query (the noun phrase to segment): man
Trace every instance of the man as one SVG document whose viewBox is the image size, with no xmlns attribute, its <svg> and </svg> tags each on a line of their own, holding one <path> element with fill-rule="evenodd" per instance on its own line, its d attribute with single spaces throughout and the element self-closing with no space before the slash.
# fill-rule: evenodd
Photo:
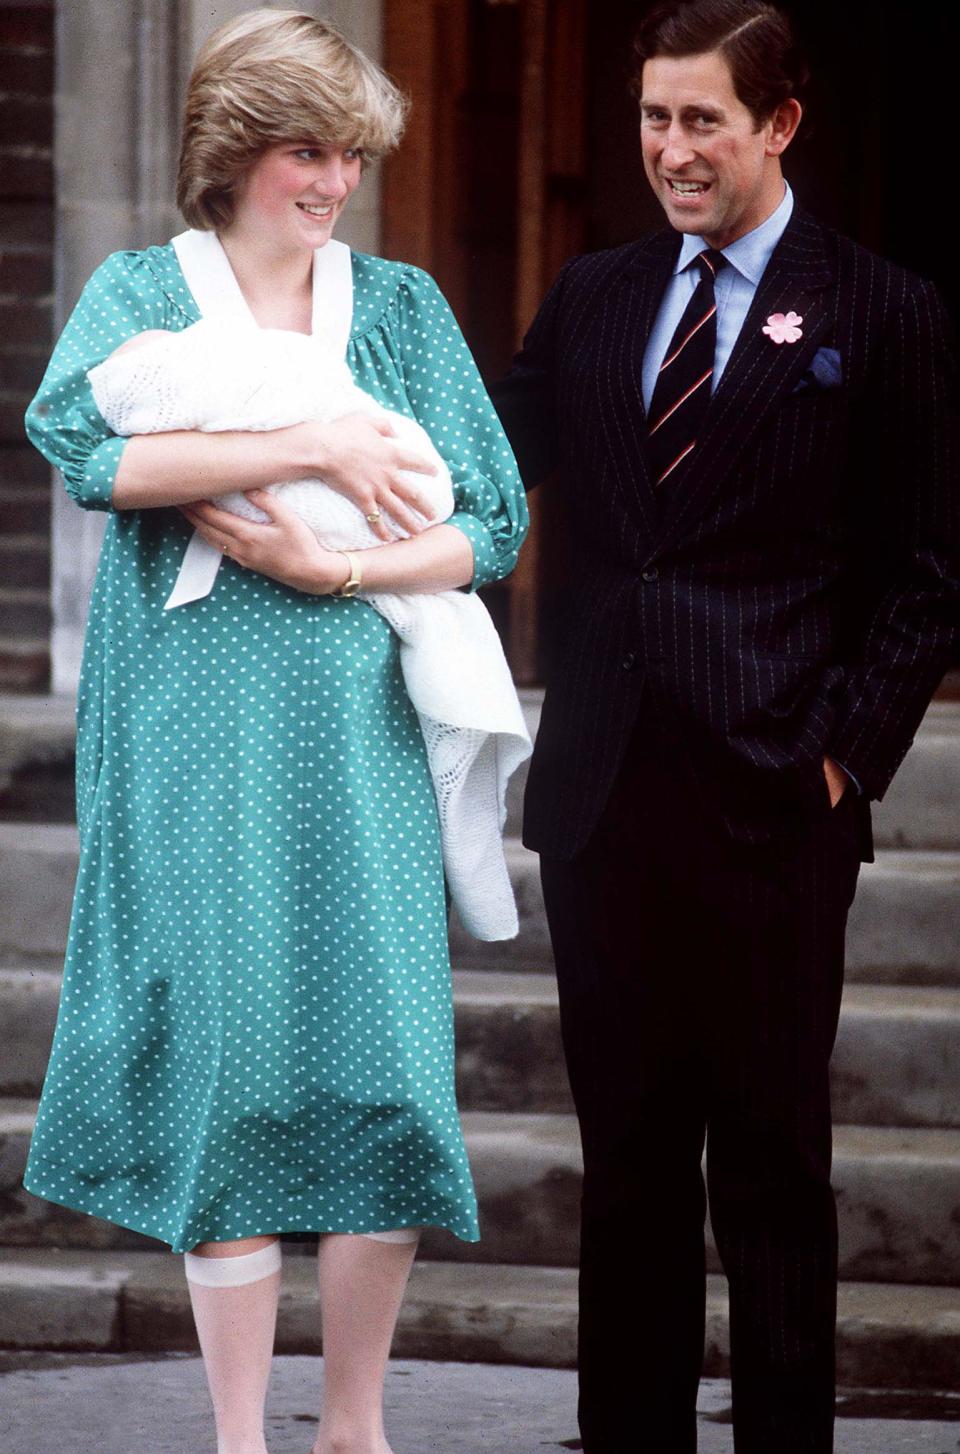
<svg viewBox="0 0 960 1454">
<path fill-rule="evenodd" d="M 495 398 L 529 487 L 554 471 L 576 542 L 526 801 L 525 842 L 538 851 L 558 974 L 562 1031 L 584 1148 L 581 1263 L 580 1416 L 585 1454 L 683 1454 L 696 1448 L 695 1404 L 704 1343 L 704 1139 L 712 1226 L 729 1283 L 734 1425 L 737 1454 L 815 1454 L 832 1449 L 837 1261 L 828 1071 L 840 1007 L 845 923 L 861 860 L 872 857 L 868 801 L 884 793 L 958 644 L 960 601 L 956 483 L 956 376 L 943 309 L 933 288 L 805 215 L 784 183 L 780 161 L 801 120 L 796 52 L 786 19 L 759 0 L 695 0 L 658 9 L 641 28 L 637 82 L 645 172 L 671 224 L 667 232 L 565 265 Z"/>
</svg>

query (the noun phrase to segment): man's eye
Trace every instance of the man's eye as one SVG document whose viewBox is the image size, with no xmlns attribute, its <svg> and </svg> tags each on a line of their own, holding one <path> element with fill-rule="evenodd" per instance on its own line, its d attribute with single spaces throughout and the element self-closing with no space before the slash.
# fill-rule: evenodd
<svg viewBox="0 0 960 1454">
<path fill-rule="evenodd" d="M 649 111 L 643 114 L 643 121 L 653 124 L 659 124 L 664 122 L 668 119 L 665 113 L 657 111 Z"/>
<path fill-rule="evenodd" d="M 362 160 L 364 155 L 363 148 L 359 147 L 345 148 L 344 155 L 347 160 Z"/>
</svg>

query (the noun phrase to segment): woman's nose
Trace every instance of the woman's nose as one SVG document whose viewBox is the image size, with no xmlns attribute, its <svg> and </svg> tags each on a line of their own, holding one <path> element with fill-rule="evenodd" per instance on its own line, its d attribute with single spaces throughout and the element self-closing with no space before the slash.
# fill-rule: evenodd
<svg viewBox="0 0 960 1454">
<path fill-rule="evenodd" d="M 345 196 L 348 190 L 348 186 L 343 159 L 339 157 L 328 158 L 317 173 L 315 184 L 318 190 L 328 197 L 338 200 Z"/>
</svg>

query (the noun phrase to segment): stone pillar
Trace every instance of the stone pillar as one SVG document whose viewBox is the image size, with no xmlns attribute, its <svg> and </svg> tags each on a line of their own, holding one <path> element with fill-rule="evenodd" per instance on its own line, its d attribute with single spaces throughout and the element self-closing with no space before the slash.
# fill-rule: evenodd
<svg viewBox="0 0 960 1454">
<path fill-rule="evenodd" d="M 112 251 L 165 240 L 176 228 L 172 184 L 177 129 L 179 20 L 176 5 L 168 0 L 61 0 L 56 9 L 56 125 L 54 151 L 56 194 L 55 269 L 56 329 L 61 328 L 91 271 Z M 52 682 L 55 693 L 74 690 L 78 673 L 88 601 L 104 526 L 102 514 L 78 509 L 55 482 L 52 515 Z"/>
<path fill-rule="evenodd" d="M 57 11 L 56 135 L 54 152 L 57 196 L 56 235 L 56 329 L 61 328 L 88 276 L 110 251 L 165 241 L 183 227 L 173 199 L 182 95 L 196 49 L 220 23 L 255 6 L 247 0 L 110 0 L 59 0 Z M 54 490 L 52 524 L 52 680 L 55 693 L 76 689 L 89 596 L 105 523 L 102 513 L 78 510 L 57 480 Z M 326 16 L 376 60 L 381 54 L 382 0 L 335 0 L 323 5 L 304 4 L 303 9 Z M 359 250 L 376 251 L 379 235 L 380 181 L 372 167 L 338 228 L 337 236 Z"/>
</svg>

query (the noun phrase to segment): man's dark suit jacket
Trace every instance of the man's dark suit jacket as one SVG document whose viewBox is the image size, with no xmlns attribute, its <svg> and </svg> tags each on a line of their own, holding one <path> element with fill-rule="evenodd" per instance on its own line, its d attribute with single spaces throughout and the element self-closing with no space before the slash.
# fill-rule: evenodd
<svg viewBox="0 0 960 1454">
<path fill-rule="evenodd" d="M 870 857 L 868 799 L 882 797 L 945 670 L 960 651 L 960 556 L 957 377 L 947 318 L 934 287 L 795 211 L 763 277 L 714 397 L 687 475 L 657 492 L 648 466 L 640 375 L 647 339 L 681 242 L 673 231 L 568 262 L 545 300 L 510 373 L 492 392 L 529 488 L 553 471 L 566 499 L 573 553 L 526 798 L 524 841 L 533 849 L 566 860 L 583 848 L 605 804 L 642 698 L 687 755 L 705 800 L 736 840 L 764 843 L 804 813 L 829 809 L 821 759 L 830 754 L 862 784 L 863 856 Z M 769 314 L 802 314 L 802 339 L 777 345 L 761 331 Z"/>
</svg>

